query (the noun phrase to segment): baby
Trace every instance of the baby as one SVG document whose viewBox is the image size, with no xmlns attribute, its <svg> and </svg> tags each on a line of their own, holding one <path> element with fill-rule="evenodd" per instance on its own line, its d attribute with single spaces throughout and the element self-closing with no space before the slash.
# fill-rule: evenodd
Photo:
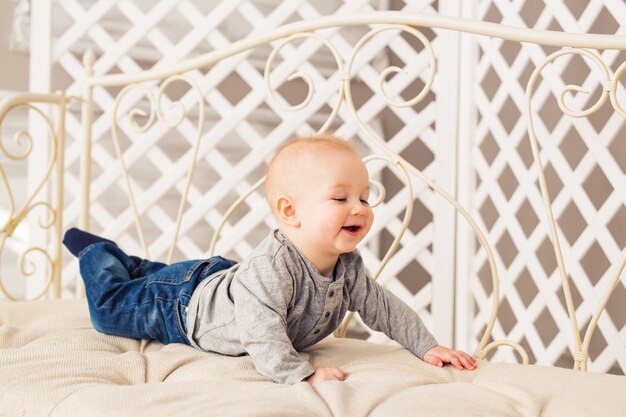
<svg viewBox="0 0 626 417">
<path fill-rule="evenodd" d="M 64 245 L 79 258 L 80 272 L 84 281 L 91 318 L 95 328 L 104 333 L 171 343 L 184 343 L 202 350 L 231 355 L 249 354 L 258 372 L 276 382 L 290 384 L 345 379 L 344 373 L 338 367 L 316 368 L 298 356 L 297 352 L 320 341 L 338 328 L 348 310 L 358 312 L 364 323 L 374 330 L 382 332 L 428 363 L 439 366 L 449 362 L 459 369 L 475 369 L 476 361 L 469 354 L 438 345 L 415 312 L 399 299 L 379 286 L 367 273 L 356 247 L 369 231 L 373 221 L 373 213 L 368 201 L 370 189 L 367 170 L 354 148 L 346 141 L 331 136 L 319 135 L 290 141 L 279 150 L 269 165 L 265 185 L 266 196 L 279 225 L 240 264 L 218 257 L 180 262 L 168 265 L 126 255 L 114 242 L 77 229 L 69 229 L 64 238 Z"/>
</svg>

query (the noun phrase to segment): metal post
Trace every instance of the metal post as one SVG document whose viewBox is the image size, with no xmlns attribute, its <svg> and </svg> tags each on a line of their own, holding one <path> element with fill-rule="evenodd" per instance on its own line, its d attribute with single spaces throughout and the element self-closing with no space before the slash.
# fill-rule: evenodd
<svg viewBox="0 0 626 417">
<path fill-rule="evenodd" d="M 88 49 L 83 57 L 83 64 L 85 71 L 85 76 L 81 109 L 81 124 L 83 132 L 82 137 L 82 148 L 80 170 L 80 206 L 79 227 L 84 230 L 89 230 L 90 223 L 89 215 L 90 193 L 91 169 L 91 147 L 92 133 L 93 111 L 93 87 L 89 84 L 89 80 L 94 74 L 93 67 L 96 58 L 92 50 Z M 84 284 L 79 278 L 76 283 L 76 297 L 84 297 Z"/>
</svg>

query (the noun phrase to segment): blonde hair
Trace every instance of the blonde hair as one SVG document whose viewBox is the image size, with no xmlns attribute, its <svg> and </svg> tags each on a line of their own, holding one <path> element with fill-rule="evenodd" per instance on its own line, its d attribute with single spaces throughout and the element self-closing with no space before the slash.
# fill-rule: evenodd
<svg viewBox="0 0 626 417">
<path fill-rule="evenodd" d="M 356 148 L 348 141 L 331 134 L 317 134 L 317 135 L 297 137 L 287 142 L 280 147 L 268 165 L 264 187 L 266 198 L 273 210 L 274 208 L 274 203 L 281 193 L 285 192 L 289 187 L 290 183 L 293 179 L 298 167 L 302 165 L 303 158 L 311 158 L 316 153 L 311 151 L 341 151 L 350 153 L 360 158 Z"/>
</svg>

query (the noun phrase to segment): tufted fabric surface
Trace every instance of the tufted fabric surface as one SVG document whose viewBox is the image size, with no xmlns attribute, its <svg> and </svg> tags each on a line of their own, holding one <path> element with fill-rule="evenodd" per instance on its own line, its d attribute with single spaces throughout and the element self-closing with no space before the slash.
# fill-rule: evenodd
<svg viewBox="0 0 626 417">
<path fill-rule="evenodd" d="M 317 366 L 337 366 L 347 373 L 347 381 L 322 383 L 314 386 L 305 383 L 289 386 L 275 384 L 257 374 L 249 357 L 231 357 L 201 352 L 182 345 L 166 345 L 98 334 L 91 326 L 85 301 L 63 300 L 16 303 L 0 303 L 0 416 L 104 417 L 129 416 L 347 416 L 524 416 L 624 416 L 626 408 L 626 377 L 578 372 L 564 369 L 481 362 L 477 371 L 458 371 L 450 367 L 438 368 L 425 364 L 400 347 L 372 344 L 356 340 L 328 338 L 301 354 Z"/>
</svg>

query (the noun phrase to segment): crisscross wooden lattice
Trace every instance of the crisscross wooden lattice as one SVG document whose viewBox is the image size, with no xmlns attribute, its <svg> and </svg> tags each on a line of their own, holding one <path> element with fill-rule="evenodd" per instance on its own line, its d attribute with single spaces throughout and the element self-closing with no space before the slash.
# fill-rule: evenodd
<svg viewBox="0 0 626 417">
<path fill-rule="evenodd" d="M 532 74 L 555 50 L 531 44 L 520 44 L 482 37 L 478 42 L 480 56 L 475 75 L 479 82 L 474 90 L 474 101 L 479 117 L 474 138 L 472 166 L 476 176 L 476 186 L 471 203 L 496 250 L 502 274 L 502 289 L 499 320 L 494 330 L 494 337 L 509 338 L 522 344 L 536 363 L 570 365 L 575 350 L 561 278 L 552 244 L 527 130 L 526 109 L 526 86 Z M 547 178 L 547 184 L 564 258 L 564 268 L 568 272 L 578 324 L 584 331 L 618 269 L 624 255 L 626 228 L 624 141 L 624 118 L 608 102 L 596 113 L 586 118 L 573 118 L 560 108 L 557 100 L 567 85 L 576 85 L 590 94 L 572 92 L 564 96 L 565 107 L 577 110 L 592 108 L 606 87 L 605 77 L 597 63 L 581 54 L 567 53 L 544 68 L 530 99 L 535 130 Z M 540 8 L 531 1 L 510 2 L 482 1 L 479 5 L 479 18 L 511 25 L 582 32 L 621 33 L 626 7 L 623 2 L 581 2 L 568 8 L 556 1 Z M 626 294 L 623 275 L 591 340 L 590 353 L 591 368 L 603 372 L 623 373 L 626 368 L 626 312 L 623 307 Z M 483 318 L 490 313 L 486 303 L 491 292 L 491 283 L 484 252 L 478 251 L 472 261 L 474 277 L 471 291 L 475 312 L 472 329 L 475 338 L 482 335 Z M 598 52 L 598 57 L 614 72 L 623 62 L 623 55 L 609 50 Z M 624 82 L 615 84 L 618 96 L 624 97 Z M 512 354 L 502 349 L 497 355 L 503 359 Z"/>
</svg>

